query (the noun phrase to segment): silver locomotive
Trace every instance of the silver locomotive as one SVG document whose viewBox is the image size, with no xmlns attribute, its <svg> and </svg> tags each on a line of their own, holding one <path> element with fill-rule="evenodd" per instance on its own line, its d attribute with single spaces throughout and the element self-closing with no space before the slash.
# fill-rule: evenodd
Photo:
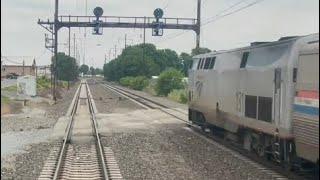
<svg viewBox="0 0 320 180">
<path fill-rule="evenodd" d="M 305 36 L 293 37 L 285 37 L 273 42 L 256 42 L 247 47 L 224 51 L 217 51 L 200 55 L 194 57 L 193 64 L 189 72 L 189 120 L 206 128 L 210 128 L 214 131 L 223 132 L 225 138 L 234 141 L 242 143 L 244 148 L 261 156 L 265 156 L 284 164 L 291 164 L 298 161 L 310 162 L 319 164 L 319 33 Z"/>
</svg>

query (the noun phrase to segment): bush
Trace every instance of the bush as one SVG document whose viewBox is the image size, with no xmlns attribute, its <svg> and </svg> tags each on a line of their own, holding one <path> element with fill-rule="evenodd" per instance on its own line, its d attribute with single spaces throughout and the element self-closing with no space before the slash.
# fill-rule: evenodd
<svg viewBox="0 0 320 180">
<path fill-rule="evenodd" d="M 149 81 L 146 77 L 142 76 L 139 76 L 135 77 L 125 77 L 120 79 L 120 83 L 121 85 L 129 87 L 135 90 L 142 90 L 146 87 L 148 86 L 149 82 Z"/>
<path fill-rule="evenodd" d="M 175 69 L 169 69 L 161 73 L 157 81 L 156 87 L 155 89 L 157 93 L 157 95 L 161 95 L 166 96 L 173 90 L 176 89 L 182 89 L 184 85 L 183 84 L 182 80 L 184 76 L 183 77 L 183 73 Z"/>
<path fill-rule="evenodd" d="M 174 101 L 185 104 L 188 102 L 187 91 L 184 89 L 175 89 L 173 90 L 168 94 L 168 98 Z"/>
<path fill-rule="evenodd" d="M 152 95 L 155 96 L 158 94 L 156 93 L 155 89 L 157 81 L 156 79 L 150 79 L 149 82 L 148 86 L 147 86 L 142 90 L 146 92 L 147 92 L 147 93 Z"/>
<path fill-rule="evenodd" d="M 37 88 L 38 90 L 42 90 L 49 89 L 51 85 L 50 79 L 48 79 L 44 76 L 41 77 L 37 79 Z"/>
</svg>

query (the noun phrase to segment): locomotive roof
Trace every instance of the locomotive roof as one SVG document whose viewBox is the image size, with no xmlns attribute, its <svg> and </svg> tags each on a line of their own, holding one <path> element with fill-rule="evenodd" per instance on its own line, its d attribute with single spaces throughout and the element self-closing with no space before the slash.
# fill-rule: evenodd
<svg viewBox="0 0 320 180">
<path fill-rule="evenodd" d="M 195 58 L 201 58 L 215 55 L 229 52 L 233 52 L 246 50 L 253 49 L 261 47 L 265 47 L 277 45 L 279 44 L 292 43 L 296 41 L 301 38 L 310 36 L 314 37 L 318 37 L 319 33 L 316 33 L 314 34 L 303 36 L 283 37 L 278 40 L 279 41 L 267 42 L 255 42 L 250 45 L 252 46 L 249 46 L 238 48 L 227 50 L 214 51 L 209 53 L 197 55 L 193 57 Z M 318 40 L 316 41 L 319 41 L 319 37 Z"/>
</svg>

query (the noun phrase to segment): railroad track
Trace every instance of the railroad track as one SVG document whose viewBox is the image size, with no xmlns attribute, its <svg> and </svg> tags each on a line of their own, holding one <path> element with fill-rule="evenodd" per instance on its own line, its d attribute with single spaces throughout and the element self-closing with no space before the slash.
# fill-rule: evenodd
<svg viewBox="0 0 320 180">
<path fill-rule="evenodd" d="M 297 179 L 310 179 L 310 175 L 306 174 L 299 174 L 285 170 L 284 168 L 274 163 L 258 157 L 254 154 L 250 153 L 242 148 L 242 145 L 226 141 L 222 138 L 213 133 L 211 133 L 209 129 L 205 129 L 208 131 L 203 131 L 199 126 L 187 120 L 188 118 L 188 113 L 177 109 L 173 109 L 167 106 L 155 101 L 141 96 L 124 89 L 108 84 L 102 81 L 98 81 L 94 80 L 103 87 L 125 97 L 143 107 L 146 109 L 157 109 L 169 115 L 174 117 L 178 120 L 186 123 L 192 133 L 199 137 L 204 139 L 210 143 L 214 144 L 225 151 L 230 153 L 239 159 L 244 161 L 246 163 L 250 164 L 260 170 L 271 176 L 274 180 Z"/>
<path fill-rule="evenodd" d="M 38 179 L 40 180 L 49 179 L 58 180 L 56 179 L 76 180 L 105 179 L 103 180 L 123 179 L 111 148 L 105 147 L 102 146 L 95 116 L 97 112 L 89 87 L 86 81 L 82 81 L 76 92 L 67 114 L 70 118 L 63 140 L 55 146 L 49 155 L 47 160 Z"/>
</svg>

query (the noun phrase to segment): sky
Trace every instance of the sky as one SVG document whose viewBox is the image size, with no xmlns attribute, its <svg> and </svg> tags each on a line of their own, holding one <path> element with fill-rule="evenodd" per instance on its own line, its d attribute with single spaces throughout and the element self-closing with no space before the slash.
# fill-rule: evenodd
<svg viewBox="0 0 320 180">
<path fill-rule="evenodd" d="M 246 46 L 255 41 L 274 41 L 284 36 L 305 35 L 319 32 L 319 0 L 202 0 L 202 12 L 201 47 L 206 47 L 212 50 L 223 50 Z M 43 20 L 53 19 L 54 9 L 54 0 L 1 0 L 1 56 L 7 56 L 8 60 L 23 61 L 18 56 L 35 58 L 38 65 L 50 65 L 51 52 L 44 47 L 45 41 L 44 35 L 47 31 L 37 24 L 39 18 Z M 164 9 L 164 17 L 196 18 L 197 0 L 87 0 L 87 9 L 85 0 L 60 0 L 59 15 L 93 15 L 93 9 L 98 6 L 103 7 L 105 16 L 153 16 L 154 9 L 159 8 Z M 124 29 L 104 28 L 102 36 L 92 35 L 92 28 L 73 28 L 70 33 L 75 33 L 77 48 L 80 55 L 80 62 L 92 66 L 102 68 L 106 57 L 108 61 L 114 57 L 116 47 L 118 56 L 124 47 L 124 38 L 127 33 L 128 44 L 138 44 L 143 42 L 143 29 Z M 185 52 L 190 53 L 195 46 L 196 37 L 194 31 L 164 30 L 164 37 L 152 37 L 151 30 L 146 30 L 146 43 L 153 43 L 160 49 L 169 48 L 174 50 L 178 53 Z M 59 51 L 68 53 L 68 29 L 64 28 L 59 31 Z M 257 3 L 247 8 L 237 11 L 243 7 L 257 1 Z M 71 55 L 75 54 L 72 42 Z M 87 38 L 83 37 L 86 30 Z M 233 11 L 237 12 L 224 16 Z M 209 20 L 209 24 L 203 25 Z"/>
</svg>

